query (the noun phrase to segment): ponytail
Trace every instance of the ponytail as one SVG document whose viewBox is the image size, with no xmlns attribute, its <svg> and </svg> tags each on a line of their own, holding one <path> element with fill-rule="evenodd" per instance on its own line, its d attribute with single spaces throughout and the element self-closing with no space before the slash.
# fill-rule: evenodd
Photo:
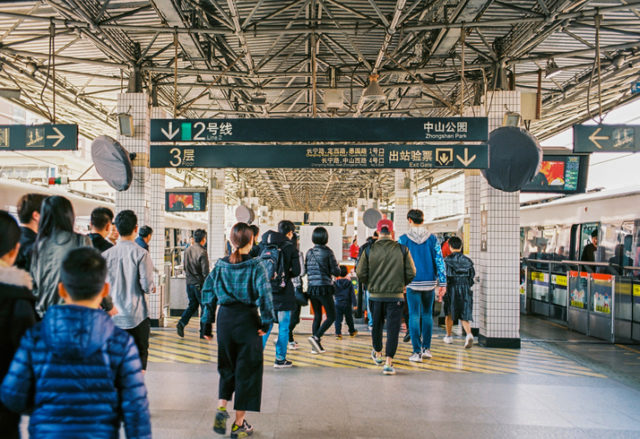
<svg viewBox="0 0 640 439">
<path fill-rule="evenodd" d="M 253 241 L 254 237 L 253 231 L 250 226 L 245 223 L 240 222 L 234 225 L 231 230 L 230 239 L 231 243 L 234 245 L 235 249 L 229 257 L 229 262 L 232 264 L 236 264 L 242 262 L 242 256 L 240 253 L 240 249 L 243 248 Z"/>
<path fill-rule="evenodd" d="M 242 262 L 242 256 L 239 251 L 239 249 L 235 249 L 229 257 L 229 262 L 232 264 L 236 264 Z"/>
</svg>

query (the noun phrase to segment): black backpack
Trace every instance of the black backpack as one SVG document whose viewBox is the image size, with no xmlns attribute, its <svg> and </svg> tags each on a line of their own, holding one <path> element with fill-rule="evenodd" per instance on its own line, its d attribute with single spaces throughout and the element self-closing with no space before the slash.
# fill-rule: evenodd
<svg viewBox="0 0 640 439">
<path fill-rule="evenodd" d="M 265 264 L 272 288 L 272 293 L 279 293 L 286 287 L 286 277 L 284 263 L 284 259 L 282 253 L 282 249 L 276 244 L 267 244 L 262 250 L 259 257 Z"/>
</svg>

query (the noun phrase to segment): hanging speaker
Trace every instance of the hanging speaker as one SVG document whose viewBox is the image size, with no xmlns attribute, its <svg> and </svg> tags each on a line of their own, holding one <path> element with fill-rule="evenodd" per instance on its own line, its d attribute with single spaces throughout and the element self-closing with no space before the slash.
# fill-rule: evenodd
<svg viewBox="0 0 640 439">
<path fill-rule="evenodd" d="M 373 229 L 377 228 L 377 224 L 382 218 L 382 214 L 379 210 L 372 208 L 368 208 L 363 214 L 363 222 L 368 228 Z"/>
<path fill-rule="evenodd" d="M 249 224 L 251 224 L 255 218 L 255 214 L 254 214 L 253 210 L 243 205 L 241 205 L 236 208 L 235 213 L 236 220 L 239 222 L 243 222 Z"/>
</svg>

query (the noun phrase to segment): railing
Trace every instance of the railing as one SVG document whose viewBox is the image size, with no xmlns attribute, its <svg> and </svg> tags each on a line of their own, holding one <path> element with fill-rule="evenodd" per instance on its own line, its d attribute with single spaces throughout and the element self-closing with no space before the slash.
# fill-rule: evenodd
<svg viewBox="0 0 640 439">
<path fill-rule="evenodd" d="M 521 311 L 539 314 L 566 322 L 569 328 L 585 334 L 613 342 L 635 340 L 640 342 L 640 282 L 638 278 L 640 267 L 618 265 L 609 263 L 562 260 L 552 260 L 523 258 L 525 299 Z"/>
</svg>

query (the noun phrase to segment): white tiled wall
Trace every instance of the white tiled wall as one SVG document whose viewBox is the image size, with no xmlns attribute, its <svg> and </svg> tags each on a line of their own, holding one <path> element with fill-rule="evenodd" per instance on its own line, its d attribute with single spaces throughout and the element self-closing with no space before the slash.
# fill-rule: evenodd
<svg viewBox="0 0 640 439">
<path fill-rule="evenodd" d="M 210 188 L 209 193 L 208 208 L 209 222 L 207 234 L 207 245 L 209 257 L 212 267 L 219 258 L 224 256 L 225 245 L 226 241 L 225 232 L 225 198 L 224 185 L 225 175 L 223 169 L 211 169 L 209 172 L 210 182 L 217 181 L 217 188 Z"/>
<path fill-rule="evenodd" d="M 395 235 L 397 239 L 403 234 L 407 232 L 409 228 L 407 217 L 407 214 L 411 207 L 411 188 L 404 188 L 405 183 L 405 179 L 409 177 L 409 170 L 395 170 L 395 200 L 394 223 Z"/>
<path fill-rule="evenodd" d="M 465 181 L 465 204 L 471 220 L 471 256 L 475 263 L 477 273 L 482 281 L 475 288 L 474 317 L 482 335 L 488 338 L 519 338 L 519 295 L 518 291 L 519 277 L 519 192 L 508 193 L 492 188 L 482 176 L 468 175 Z M 489 132 L 502 125 L 503 116 L 506 111 L 520 112 L 520 96 L 518 91 L 499 91 L 486 94 L 484 103 L 489 120 Z M 480 251 L 480 213 L 483 209 L 487 211 L 488 225 L 487 252 Z"/>
</svg>

